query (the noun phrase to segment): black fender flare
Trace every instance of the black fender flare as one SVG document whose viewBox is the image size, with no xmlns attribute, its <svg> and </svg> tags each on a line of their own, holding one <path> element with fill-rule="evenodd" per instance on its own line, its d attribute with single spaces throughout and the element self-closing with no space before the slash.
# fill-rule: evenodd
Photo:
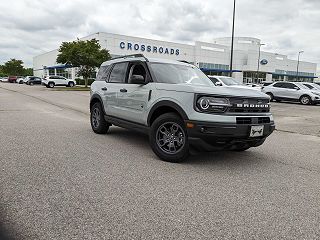
<svg viewBox="0 0 320 240">
<path fill-rule="evenodd" d="M 91 108 L 93 104 L 93 102 L 98 101 L 101 103 L 104 114 L 106 115 L 104 107 L 103 101 L 100 95 L 95 93 L 95 94 L 92 95 L 90 101 L 90 110 L 91 112 Z"/>
<path fill-rule="evenodd" d="M 148 116 L 147 121 L 148 126 L 150 126 L 150 124 L 151 118 L 154 112 L 160 107 L 170 107 L 177 111 L 184 121 L 185 120 L 189 120 L 188 116 L 187 115 L 183 109 L 176 103 L 172 101 L 168 100 L 162 100 L 154 105 L 149 112 Z"/>
</svg>

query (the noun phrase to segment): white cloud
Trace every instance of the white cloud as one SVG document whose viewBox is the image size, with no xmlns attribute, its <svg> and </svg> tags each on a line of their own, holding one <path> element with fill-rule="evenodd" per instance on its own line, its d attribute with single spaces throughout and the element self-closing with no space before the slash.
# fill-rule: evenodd
<svg viewBox="0 0 320 240">
<path fill-rule="evenodd" d="M 225 1 L 213 0 L 202 1 L 180 0 L 142 0 L 138 1 L 120 0 L 94 0 L 90 1 L 82 0 L 37 0 L 31 1 L 15 0 L 13 1 L 1 1 L 0 6 L 0 64 L 13 57 L 23 60 L 28 66 L 32 66 L 32 56 L 57 48 L 62 41 L 68 41 L 100 31 L 172 41 L 191 43 L 197 40 L 210 42 L 213 38 L 231 35 L 232 0 Z M 263 42 L 267 44 L 263 49 L 285 54 L 295 58 L 299 50 L 304 50 L 303 60 L 320 63 L 320 46 L 318 42 L 320 38 L 318 27 L 320 20 L 320 0 L 262 0 L 258 1 L 252 0 L 242 0 L 237 2 L 236 36 L 247 36 L 261 38 Z"/>
</svg>

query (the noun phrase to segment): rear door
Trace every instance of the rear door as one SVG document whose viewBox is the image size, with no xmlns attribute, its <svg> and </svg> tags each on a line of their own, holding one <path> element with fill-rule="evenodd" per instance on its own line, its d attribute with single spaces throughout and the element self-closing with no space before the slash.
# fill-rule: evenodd
<svg viewBox="0 0 320 240">
<path fill-rule="evenodd" d="M 118 104 L 117 106 L 117 110 L 119 118 L 129 120 L 133 122 L 141 124 L 145 124 L 145 112 L 147 105 L 149 94 L 150 89 L 148 84 L 133 84 L 130 80 L 133 75 L 140 75 L 144 77 L 146 83 L 150 81 L 150 76 L 145 63 L 137 61 L 129 62 L 129 70 L 127 80 L 121 87 L 117 95 Z"/>
<path fill-rule="evenodd" d="M 102 89 L 102 95 L 104 96 L 105 108 L 106 114 L 110 116 L 117 117 L 119 118 L 119 110 L 117 96 L 119 92 L 120 94 L 120 89 L 122 89 L 126 81 L 128 65 L 128 62 L 124 62 L 120 63 L 116 63 L 111 66 L 111 70 L 105 88 Z"/>
<path fill-rule="evenodd" d="M 296 85 L 292 83 L 283 83 L 283 85 L 285 88 L 284 94 L 283 94 L 285 98 L 289 99 L 298 100 L 300 97 L 300 88 Z"/>
</svg>

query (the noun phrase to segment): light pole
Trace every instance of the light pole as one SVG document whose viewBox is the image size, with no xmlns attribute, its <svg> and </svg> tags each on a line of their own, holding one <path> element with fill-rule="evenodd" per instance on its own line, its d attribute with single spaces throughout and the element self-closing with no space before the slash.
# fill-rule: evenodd
<svg viewBox="0 0 320 240">
<path fill-rule="evenodd" d="M 299 51 L 298 55 L 297 70 L 296 77 L 297 83 L 299 80 L 299 71 L 300 57 L 301 53 L 304 53 L 304 51 Z"/>
<path fill-rule="evenodd" d="M 234 37 L 235 21 L 236 5 L 236 0 L 234 0 L 233 12 L 233 16 L 232 31 L 231 44 L 231 48 L 230 65 L 230 77 L 232 77 L 233 65 L 233 59 L 234 43 Z"/>
<path fill-rule="evenodd" d="M 258 62 L 256 76 L 256 83 L 260 82 L 259 81 L 259 77 L 258 74 L 259 76 L 260 64 L 261 50 L 261 46 L 263 46 L 266 44 L 258 43 L 259 47 Z"/>
</svg>

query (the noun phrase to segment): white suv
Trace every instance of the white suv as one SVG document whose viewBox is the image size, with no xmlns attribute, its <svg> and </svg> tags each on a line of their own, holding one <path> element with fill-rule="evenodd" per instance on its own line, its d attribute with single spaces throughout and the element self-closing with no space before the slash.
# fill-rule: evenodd
<svg viewBox="0 0 320 240">
<path fill-rule="evenodd" d="M 209 78 L 216 86 L 233 87 L 248 89 L 261 90 L 261 87 L 257 88 L 258 87 L 248 86 L 237 80 L 231 77 L 223 76 L 214 76 L 208 75 Z"/>
<path fill-rule="evenodd" d="M 308 87 L 301 83 L 295 82 L 276 82 L 270 85 L 269 85 L 262 88 L 262 92 L 263 92 L 270 96 L 271 102 L 272 100 L 281 101 L 292 101 L 299 102 L 304 105 L 315 104 L 320 103 L 320 93 L 317 91 L 308 88 Z"/>
<path fill-rule="evenodd" d="M 77 84 L 76 83 L 74 80 L 65 78 L 66 77 L 58 76 L 45 76 L 42 81 L 42 84 L 46 86 L 48 88 L 52 88 L 56 86 L 62 86 L 73 87 Z"/>
<path fill-rule="evenodd" d="M 140 54 L 115 59 L 102 63 L 96 79 L 91 86 L 90 110 L 91 114 L 91 125 L 94 132 L 100 134 L 107 133 L 110 126 L 114 125 L 139 131 L 149 135 L 150 145 L 155 154 L 164 160 L 172 162 L 179 162 L 185 159 L 189 154 L 189 149 L 209 151 L 223 150 L 244 151 L 252 147 L 260 146 L 273 131 L 275 127 L 273 118 L 270 112 L 269 97 L 265 94 L 256 90 L 227 87 L 216 87 L 204 73 L 195 66 L 183 62 L 146 58 Z"/>
</svg>

